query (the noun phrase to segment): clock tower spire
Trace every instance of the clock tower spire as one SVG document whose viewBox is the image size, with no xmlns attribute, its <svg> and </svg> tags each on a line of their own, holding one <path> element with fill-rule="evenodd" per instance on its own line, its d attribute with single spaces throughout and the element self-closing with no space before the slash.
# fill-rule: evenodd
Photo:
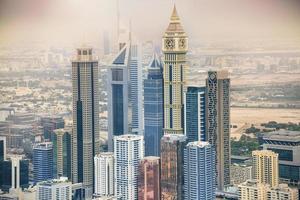
<svg viewBox="0 0 300 200">
<path fill-rule="evenodd" d="M 166 30 L 162 39 L 162 46 L 164 70 L 164 134 L 184 134 L 183 94 L 185 89 L 186 79 L 186 55 L 188 47 L 188 39 L 186 34 L 183 28 L 175 5 L 174 6 L 172 13 L 169 24 Z"/>
</svg>

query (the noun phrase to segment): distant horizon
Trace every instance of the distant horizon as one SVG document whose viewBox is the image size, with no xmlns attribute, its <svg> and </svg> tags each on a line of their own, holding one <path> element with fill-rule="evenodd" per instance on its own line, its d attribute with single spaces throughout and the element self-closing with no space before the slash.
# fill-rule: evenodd
<svg viewBox="0 0 300 200">
<path fill-rule="evenodd" d="M 132 25 L 132 32 L 137 41 L 153 41 L 158 45 L 169 20 L 172 8 L 175 3 L 184 28 L 188 35 L 190 41 L 201 42 L 231 40 L 243 43 L 253 40 L 261 40 L 266 42 L 274 40 L 284 42 L 288 40 L 297 43 L 300 41 L 300 2 L 296 0 L 290 0 L 283 2 L 276 0 L 229 0 L 225 1 L 217 0 L 189 0 L 188 2 L 183 0 L 171 1 L 152 0 L 151 2 L 144 0 L 124 0 L 119 2 L 120 29 L 124 29 L 128 31 L 130 20 Z M 116 1 L 100 0 L 91 0 L 87 2 L 82 0 L 68 0 L 64 1 L 54 0 L 45 0 L 41 1 L 33 0 L 22 0 L 17 3 L 14 1 L 0 2 L 0 44 L 41 42 L 50 46 L 57 44 L 74 44 L 75 46 L 84 43 L 92 44 L 97 46 L 103 43 L 103 31 L 108 31 L 111 38 L 116 38 L 117 7 Z"/>
</svg>

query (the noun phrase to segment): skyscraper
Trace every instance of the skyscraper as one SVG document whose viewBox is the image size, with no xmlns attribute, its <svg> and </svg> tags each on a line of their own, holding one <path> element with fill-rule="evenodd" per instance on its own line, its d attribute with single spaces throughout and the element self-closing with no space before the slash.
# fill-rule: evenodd
<svg viewBox="0 0 300 200">
<path fill-rule="evenodd" d="M 150 156 L 148 157 L 144 157 L 140 162 L 139 168 L 138 185 L 138 200 L 159 200 L 161 199 L 160 190 L 160 158 L 158 157 Z"/>
<path fill-rule="evenodd" d="M 77 57 L 72 62 L 72 77 L 73 99 L 73 115 L 72 154 L 72 172 L 73 176 L 72 179 L 74 183 L 78 183 L 82 182 L 86 190 L 86 194 L 89 198 L 93 193 L 94 171 L 94 157 L 100 150 L 99 123 L 99 94 L 98 71 L 98 64 L 97 60 L 93 58 L 92 48 L 79 48 L 77 51 Z"/>
<path fill-rule="evenodd" d="M 95 186 L 94 193 L 98 196 L 103 197 L 110 196 L 114 195 L 114 158 L 113 153 L 109 152 L 108 152 L 98 154 L 94 157 L 95 173 Z"/>
<path fill-rule="evenodd" d="M 128 72 L 129 68 L 130 44 L 125 44 L 120 50 L 118 54 L 114 60 L 113 60 L 112 64 L 108 70 L 108 131 L 108 147 L 109 151 L 113 151 L 113 137 L 116 136 L 122 135 L 129 132 L 129 127 L 127 126 L 131 124 L 131 112 L 129 109 L 129 87 L 128 89 L 129 76 Z"/>
<path fill-rule="evenodd" d="M 259 151 L 254 151 L 252 152 L 253 166 L 253 178 L 258 181 L 258 183 L 268 184 L 272 187 L 277 187 L 279 182 L 278 180 L 279 176 L 278 169 L 278 154 L 268 150 L 257 150 Z"/>
<path fill-rule="evenodd" d="M 148 68 L 148 74 L 147 79 L 144 80 L 144 118 L 145 134 L 144 132 L 145 140 L 145 156 L 160 156 L 160 140 L 163 134 L 163 77 L 162 66 L 157 55 L 155 53 L 152 59 Z"/>
<path fill-rule="evenodd" d="M 41 182 L 37 184 L 36 199 L 37 200 L 71 200 L 72 198 L 72 184 L 67 178 L 63 177 L 59 178 L 61 179 L 55 179 Z"/>
<path fill-rule="evenodd" d="M 10 189 L 15 189 L 24 188 L 28 187 L 29 183 L 29 161 L 28 159 L 24 159 L 23 156 L 17 155 L 13 155 L 8 159 L 10 160 L 0 161 L 0 189 L 4 191 L 8 191 Z"/>
<path fill-rule="evenodd" d="M 161 140 L 161 195 L 162 199 L 167 200 L 174 200 L 172 199 L 183 200 L 183 187 L 184 181 L 183 177 L 184 173 L 183 170 L 183 166 L 184 148 L 186 144 L 186 137 L 182 134 L 169 134 L 163 136 Z"/>
<path fill-rule="evenodd" d="M 216 148 L 216 164 L 217 182 L 217 186 L 219 190 L 223 190 L 226 185 L 230 184 L 230 161 L 231 157 L 230 152 L 230 81 L 227 71 L 208 71 L 208 77 L 206 81 L 206 140 Z"/>
<path fill-rule="evenodd" d="M 109 151 L 113 151 L 113 137 L 116 136 L 126 134 L 134 134 L 143 135 L 142 93 L 142 78 L 141 55 L 140 45 L 136 44 L 132 44 L 130 40 L 126 43 L 120 43 L 120 50 L 113 62 L 108 71 L 108 147 Z"/>
<path fill-rule="evenodd" d="M 71 142 L 72 132 L 71 128 L 66 128 L 64 129 L 58 129 L 54 130 L 52 136 L 51 135 L 51 140 L 53 144 L 53 151 L 54 171 L 54 177 L 58 178 L 63 176 L 64 177 L 68 177 L 69 180 L 71 180 Z"/>
<path fill-rule="evenodd" d="M 206 121 L 205 117 L 206 113 L 205 104 L 205 100 L 206 88 L 204 87 L 188 87 L 186 92 L 184 94 L 184 127 L 185 127 L 184 132 L 187 137 L 188 142 L 197 141 L 205 141 L 205 130 L 206 126 L 205 125 Z"/>
<path fill-rule="evenodd" d="M 164 78 L 164 134 L 184 134 L 184 117 L 183 94 L 185 89 L 186 81 L 186 60 L 187 46 L 188 40 L 186 34 L 183 29 L 180 22 L 175 5 L 174 7 L 169 25 L 163 37 L 162 42 L 162 49 L 164 56 L 164 72 L 163 70 Z"/>
<path fill-rule="evenodd" d="M 216 187 L 215 178 L 216 180 L 215 171 L 215 150 L 213 146 L 207 142 L 197 141 L 189 143 L 184 151 L 184 199 L 187 200 L 195 199 L 208 200 L 215 200 L 215 191 Z"/>
<path fill-rule="evenodd" d="M 144 157 L 144 145 L 143 136 L 138 135 L 126 134 L 127 135 L 115 136 L 114 139 L 114 147 L 115 169 L 115 190 L 116 196 L 120 197 L 120 200 L 138 200 L 138 176 L 139 164 L 140 160 Z"/>
<path fill-rule="evenodd" d="M 6 137 L 0 137 L 0 161 L 2 161 L 6 160 Z"/>
<path fill-rule="evenodd" d="M 53 178 L 53 147 L 52 142 L 46 142 L 42 143 L 38 143 L 34 144 L 33 149 L 33 169 L 34 181 L 35 183 Z"/>
<path fill-rule="evenodd" d="M 51 139 L 51 135 L 52 135 L 54 130 L 57 129 L 64 128 L 65 123 L 63 118 L 59 116 L 44 116 L 46 117 L 41 117 L 40 121 L 42 128 L 43 126 L 44 135 L 44 139 Z"/>
<path fill-rule="evenodd" d="M 142 105 L 143 107 L 142 100 L 142 76 L 141 51 L 141 46 L 137 44 L 131 44 L 130 63 L 129 74 L 130 82 L 130 86 L 129 90 L 130 92 L 129 103 L 130 101 L 129 106 L 131 107 L 132 115 L 132 122 L 131 133 L 141 135 L 143 135 L 143 120 Z"/>
</svg>

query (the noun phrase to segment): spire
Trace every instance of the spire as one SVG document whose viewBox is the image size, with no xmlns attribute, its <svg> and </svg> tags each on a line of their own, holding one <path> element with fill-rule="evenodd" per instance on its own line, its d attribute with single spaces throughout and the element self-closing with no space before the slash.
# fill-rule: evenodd
<svg viewBox="0 0 300 200">
<path fill-rule="evenodd" d="M 166 31 L 167 32 L 173 32 L 184 33 L 183 27 L 181 26 L 180 19 L 178 15 L 177 10 L 175 4 L 174 5 L 169 25 Z"/>
<path fill-rule="evenodd" d="M 171 21 L 179 21 L 180 19 L 177 12 L 176 6 L 174 3 L 174 5 L 171 17 Z"/>
</svg>

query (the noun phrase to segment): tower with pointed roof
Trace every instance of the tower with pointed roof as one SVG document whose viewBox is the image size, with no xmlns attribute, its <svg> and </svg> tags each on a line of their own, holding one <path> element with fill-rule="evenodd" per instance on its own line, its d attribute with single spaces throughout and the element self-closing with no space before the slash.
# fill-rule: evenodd
<svg viewBox="0 0 300 200">
<path fill-rule="evenodd" d="M 164 134 L 183 134 L 184 132 L 183 98 L 183 94 L 185 89 L 186 79 L 186 55 L 188 48 L 188 39 L 186 34 L 181 24 L 175 5 L 174 6 L 173 11 L 170 20 L 167 30 L 166 30 L 162 39 L 163 62 L 164 88 Z"/>
<path fill-rule="evenodd" d="M 160 140 L 163 134 L 163 78 L 162 65 L 160 61 L 158 55 L 154 54 L 148 68 L 148 74 L 147 79 L 144 80 L 144 125 L 145 129 L 144 133 L 145 141 L 145 156 L 160 156 Z"/>
</svg>

